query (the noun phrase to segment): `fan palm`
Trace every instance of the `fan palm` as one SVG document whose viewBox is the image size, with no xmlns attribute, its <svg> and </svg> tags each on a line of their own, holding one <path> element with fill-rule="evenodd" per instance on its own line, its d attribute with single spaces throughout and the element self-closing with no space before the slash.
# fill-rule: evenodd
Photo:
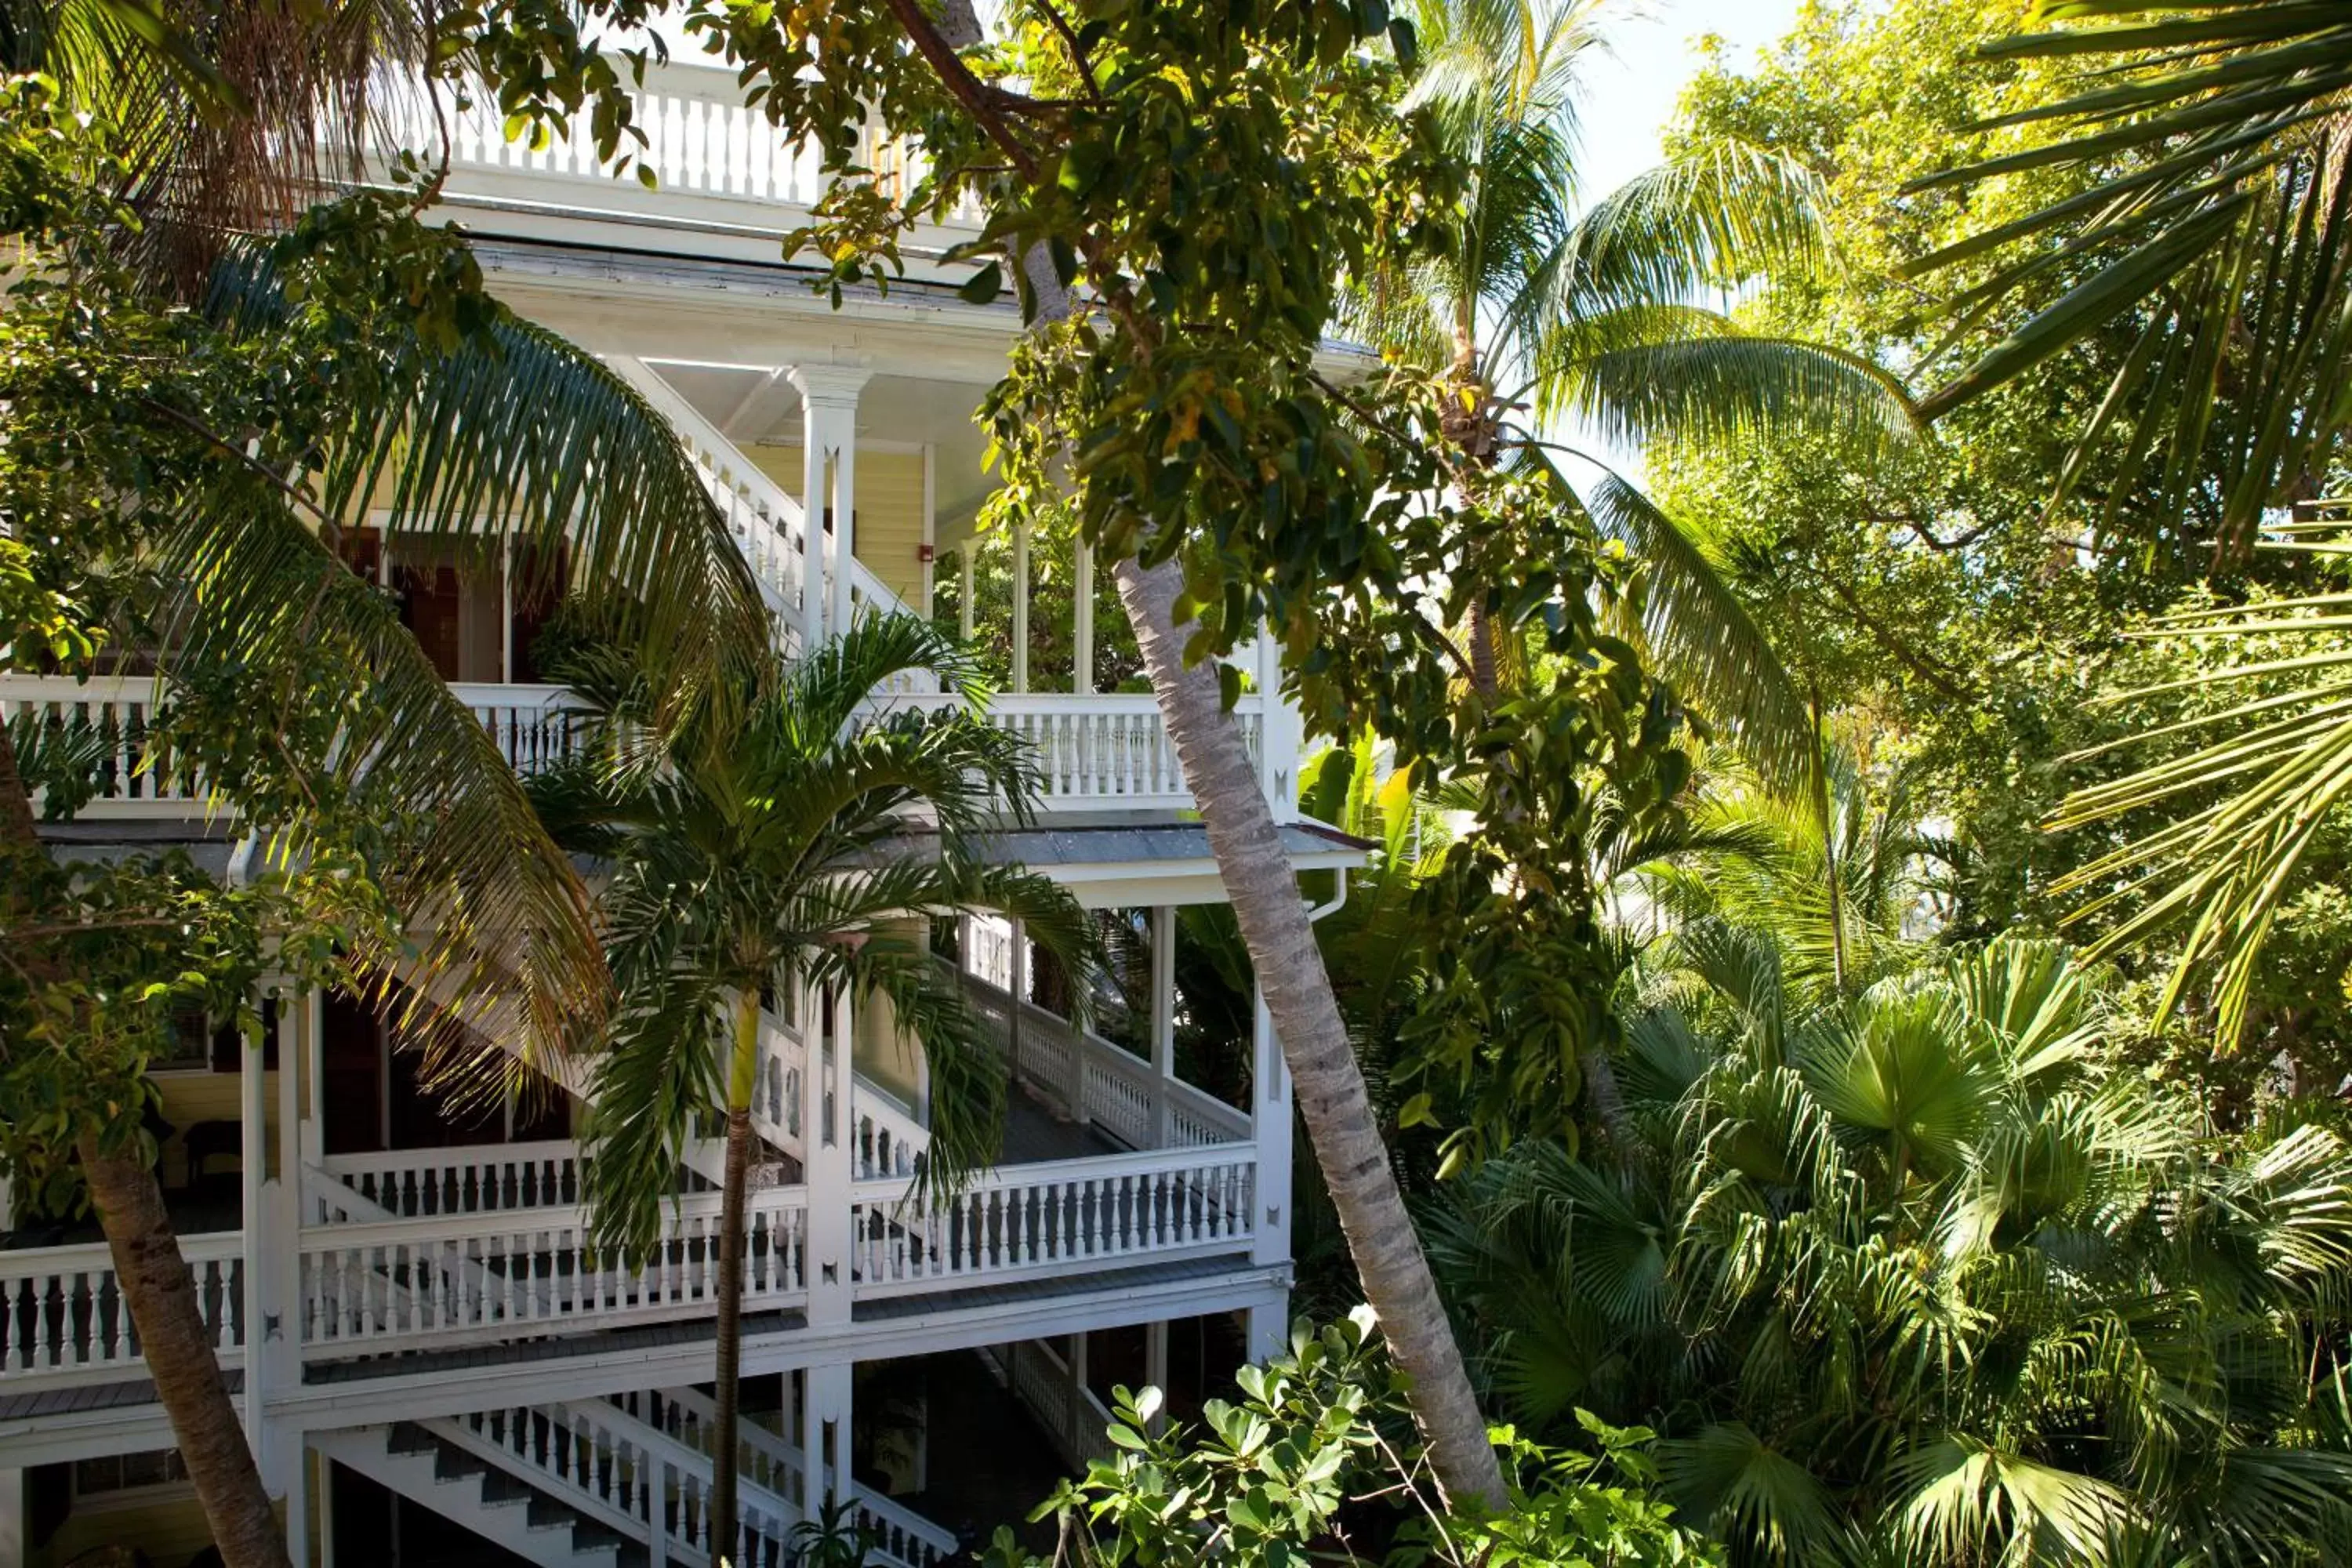
<svg viewBox="0 0 2352 1568">
<path fill-rule="evenodd" d="M 1786 163 L 1746 147 L 1692 148 L 1578 212 L 1576 71 L 1601 45 L 1601 0 L 1528 5 L 1510 0 L 1428 0 L 1414 10 L 1422 56 L 1412 102 L 1429 113 L 1466 188 L 1448 242 L 1411 268 L 1359 280 L 1346 325 L 1381 349 L 1444 365 L 1463 414 L 1451 429 L 1468 476 L 1508 459 L 1550 468 L 1542 444 L 1506 427 L 1516 413 L 1577 423 L 1613 445 L 1722 441 L 1807 421 L 1891 438 L 1907 432 L 1911 417 L 1900 387 L 1874 364 L 1830 349 L 1744 331 L 1719 307 L 1727 289 L 1765 264 L 1814 265 L 1823 258 L 1808 182 Z M 1634 547 L 1649 570 L 1643 603 L 1626 606 L 1664 673 L 1706 702 L 1779 783 L 1801 780 L 1811 751 L 1804 705 L 1759 631 L 1716 576 L 1706 552 L 1607 464 L 1585 501 L 1559 480 L 1561 505 L 1584 508 L 1601 531 Z M 1470 654 L 1479 685 L 1492 694 L 1500 656 L 1484 625 L 1473 626 Z"/>
<path fill-rule="evenodd" d="M 1039 787 L 1024 741 L 982 716 L 985 689 L 971 655 L 915 616 L 868 619 L 793 665 L 772 692 L 700 710 L 656 747 L 632 745 L 646 692 L 626 667 L 591 650 L 569 672 L 601 714 L 618 763 L 583 759 L 532 781 L 537 799 L 565 840 L 610 865 L 599 915 L 621 1001 L 591 1070 L 584 1190 L 599 1244 L 640 1265 L 656 1251 L 662 1205 L 685 1146 L 708 1118 L 723 1118 L 726 1142 L 716 1322 L 716 1454 L 734 1454 L 745 1205 L 761 997 L 809 990 L 883 1001 L 901 1037 L 919 1044 L 930 1077 L 931 1119 L 923 1180 L 950 1185 L 995 1157 L 1005 1071 L 982 1021 L 929 949 L 930 920 L 977 908 L 1015 916 L 1089 995 L 1096 970 L 1093 924 L 1067 892 L 1032 872 L 983 861 L 974 837 L 1003 807 L 1025 819 Z M 866 703 L 895 676 L 935 670 L 963 698 L 961 706 L 870 715 Z M 713 1518 L 732 1527 L 733 1465 L 717 1468 Z"/>
<path fill-rule="evenodd" d="M 2352 1274 L 2352 1150 L 2312 1126 L 2240 1143 L 2202 1133 L 2193 1109 L 2108 1064 L 2097 981 L 2055 944 L 2009 938 L 1814 1009 L 1790 992 L 1769 937 L 1705 921 L 1681 933 L 1673 963 L 1682 999 L 1634 1016 L 1618 1072 L 1642 1142 L 1633 1158 L 1602 1168 L 1532 1143 L 1476 1173 L 1432 1224 L 1432 1245 L 1498 1394 L 1523 1421 L 1556 1423 L 1579 1405 L 1659 1426 L 1662 1465 L 1683 1506 L 1732 1543 L 1735 1563 L 2094 1563 L 2340 1560 L 2352 1535 L 2352 1464 L 2333 1361 Z"/>
<path fill-rule="evenodd" d="M 1992 258 L 1990 274 L 1954 301 L 1969 324 L 2004 310 L 2023 316 L 1999 342 L 1924 400 L 1921 412 L 1935 417 L 2120 322 L 2137 340 L 2084 429 L 2061 489 L 2081 468 L 2078 455 L 2111 439 L 2126 443 L 2126 468 L 2157 479 L 2167 514 L 2200 521 L 2226 557 L 2242 553 L 2267 508 L 2318 493 L 2352 413 L 2344 370 L 2352 355 L 2352 134 L 2342 116 L 2352 100 L 2352 24 L 2338 7 L 2296 0 L 2205 0 L 2161 6 L 2135 0 L 2042 0 L 2040 17 L 2071 24 L 2007 40 L 1995 56 L 2095 61 L 2082 91 L 1994 122 L 2058 127 L 2054 139 L 1922 181 L 1921 188 L 1958 185 L 2033 169 L 2079 170 L 2084 186 L 2032 213 L 1922 258 L 1915 273 Z"/>
<path fill-rule="evenodd" d="M 761 658 L 768 633 L 757 592 L 696 473 L 655 411 L 584 353 L 514 319 L 487 297 L 461 239 L 418 225 L 401 201 L 361 195 L 298 223 L 330 125 L 378 59 L 417 40 L 368 7 L 190 5 L 171 12 L 116 0 L 7 6 L 4 40 L 16 68 L 45 68 L 106 143 L 108 190 L 133 214 L 65 233 L 18 234 L 32 279 L 74 289 L 78 327 L 11 359 L 11 446 L 76 571 L 104 574 L 139 593 L 161 686 L 227 805 L 271 823 L 289 840 L 358 831 L 394 903 L 425 942 L 395 959 L 414 997 L 444 1006 L 523 1055 L 556 1050 L 603 1014 L 610 989 L 581 881 L 541 828 L 503 755 L 441 679 L 388 599 L 351 567 L 337 541 L 389 505 L 388 534 L 455 538 L 478 560 L 507 549 L 568 564 L 572 605 L 591 620 L 633 628 L 646 663 L 673 697 Z M 175 1432 L 221 1431 L 235 1421 L 189 1293 L 144 1287 L 171 1271 L 124 1267 L 125 1295 Z M 284 1561 L 268 1502 L 241 1446 L 183 1444 L 231 1568 Z M 119 1256 L 173 1246 L 152 1172 L 127 1155 L 91 1173 L 93 1190 L 130 1195 L 100 1214 Z M 0 778 L 15 787 L 4 822 L 18 852 L 36 854 L 12 741 L 0 735 Z M 222 743 L 205 715 L 269 716 L 268 758 Z M 45 475 L 23 467 L 45 450 L 71 456 Z M 282 763 L 265 803 L 256 776 Z"/>
</svg>

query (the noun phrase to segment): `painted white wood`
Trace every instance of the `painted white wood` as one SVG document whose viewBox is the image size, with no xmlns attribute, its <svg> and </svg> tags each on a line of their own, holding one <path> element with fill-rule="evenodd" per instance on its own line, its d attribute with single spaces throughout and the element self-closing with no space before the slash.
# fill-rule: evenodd
<svg viewBox="0 0 2352 1568">
<path fill-rule="evenodd" d="M 1012 618 L 1010 660 L 1010 685 L 1013 694 L 1024 694 L 1030 689 L 1029 647 L 1030 641 L 1031 548 L 1030 530 L 1024 525 L 1016 525 L 1013 533 Z"/>
<path fill-rule="evenodd" d="M 1095 689 L 1095 563 L 1091 545 L 1082 538 L 1075 542 L 1074 597 L 1074 695 L 1091 695 Z"/>
</svg>

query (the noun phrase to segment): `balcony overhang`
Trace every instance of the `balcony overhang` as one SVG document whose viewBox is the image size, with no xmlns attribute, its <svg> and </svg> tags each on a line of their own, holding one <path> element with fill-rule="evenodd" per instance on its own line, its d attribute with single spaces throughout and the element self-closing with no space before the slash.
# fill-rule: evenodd
<svg viewBox="0 0 2352 1568">
<path fill-rule="evenodd" d="M 990 864 L 1024 866 L 1067 888 L 1084 905 L 1105 908 L 1227 901 L 1204 823 L 1192 812 L 1140 811 L 1060 812 L 1026 825 L 1008 822 L 980 836 L 977 852 Z M 1277 824 L 1276 832 L 1296 872 L 1353 870 L 1366 865 L 1373 845 L 1312 818 Z M 902 837 L 911 853 L 919 853 L 935 830 L 912 827 Z"/>
</svg>

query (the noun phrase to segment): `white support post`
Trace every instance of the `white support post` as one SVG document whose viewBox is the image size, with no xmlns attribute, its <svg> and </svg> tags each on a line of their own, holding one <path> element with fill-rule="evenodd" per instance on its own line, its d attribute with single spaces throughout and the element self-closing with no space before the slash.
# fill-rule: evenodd
<svg viewBox="0 0 2352 1568">
<path fill-rule="evenodd" d="M 856 426 L 858 396 L 872 372 L 860 365 L 810 364 L 793 367 L 788 373 L 803 401 L 803 626 L 804 647 L 816 647 L 830 626 L 835 635 L 849 626 L 854 559 Z M 834 523 L 829 552 L 824 524 L 829 507 Z"/>
<path fill-rule="evenodd" d="M 1149 938 L 1150 959 L 1150 1058 L 1154 1075 L 1156 1147 L 1166 1149 L 1172 1143 L 1173 1123 L 1171 1087 L 1174 1079 L 1174 1001 L 1175 950 L 1178 925 L 1173 906 L 1161 905 L 1151 908 Z"/>
<path fill-rule="evenodd" d="M 307 1092 L 308 1114 L 302 1131 L 302 1150 L 306 1163 L 316 1163 L 324 1159 L 324 1119 L 326 1111 L 324 1089 L 324 991 L 316 987 L 304 994 L 303 1010 L 304 1086 Z"/>
<path fill-rule="evenodd" d="M 1299 753 L 1303 747 L 1303 723 L 1297 708 L 1282 695 L 1283 673 L 1279 645 L 1268 627 L 1261 624 L 1253 647 L 1254 658 L 1251 673 L 1261 695 L 1259 762 L 1262 787 L 1277 823 L 1296 820 Z"/>
<path fill-rule="evenodd" d="M 296 1459 L 291 1480 L 285 1490 L 285 1518 L 289 1556 L 294 1568 L 307 1568 L 310 1562 L 307 1474 L 309 1468 L 307 1445 L 298 1437 L 294 1450 Z M 253 1380 L 248 1372 L 247 1386 Z"/>
<path fill-rule="evenodd" d="M 824 1021 L 817 1016 L 824 1002 L 820 993 L 812 995 L 804 1033 L 808 1047 L 803 1079 L 804 1100 L 802 1124 L 806 1195 L 808 1321 L 811 1326 L 847 1324 L 852 1318 L 854 1229 L 852 1213 L 853 1153 L 850 1136 L 853 1008 L 845 994 L 835 998 Z"/>
<path fill-rule="evenodd" d="M 1293 1128 L 1291 1085 L 1263 992 L 1255 992 L 1254 1022 L 1253 1119 L 1256 1150 L 1255 1194 L 1258 1209 L 1252 1260 L 1261 1266 L 1286 1268 L 1290 1260 L 1290 1203 Z M 1280 1351 L 1287 1337 L 1287 1292 L 1281 1289 L 1265 1305 L 1249 1309 L 1250 1354 L 1255 1362 Z"/>
<path fill-rule="evenodd" d="M 25 1568 L 27 1547 L 26 1522 L 26 1490 L 24 1471 L 19 1468 L 0 1468 L 0 1568 Z"/>
<path fill-rule="evenodd" d="M 1085 1463 L 1081 1458 L 1088 1446 L 1087 1429 L 1087 1396 L 1089 1370 L 1089 1335 L 1082 1330 L 1069 1335 L 1067 1342 L 1066 1362 L 1069 1377 L 1066 1425 L 1069 1451 L 1066 1457 L 1074 1466 Z"/>
<path fill-rule="evenodd" d="M 1095 564 L 1091 546 L 1082 538 L 1075 545 L 1074 595 L 1074 656 L 1073 691 L 1079 695 L 1091 695 L 1095 690 Z"/>
<path fill-rule="evenodd" d="M 318 1568 L 336 1568 L 335 1531 L 333 1500 L 333 1463 L 322 1451 L 314 1457 L 317 1483 L 317 1502 Z M 660 1561 L 656 1556 L 648 1568 L 661 1568 Z"/>
<path fill-rule="evenodd" d="M 925 443 L 922 447 L 923 499 L 923 521 L 919 611 L 926 618 L 933 614 L 937 546 L 937 510 L 936 449 L 932 443 Z"/>
<path fill-rule="evenodd" d="M 1021 1081 L 1023 1066 L 1021 1048 L 1023 1033 L 1024 1004 L 1027 998 L 1027 979 L 1025 922 L 1017 916 L 1008 921 L 1010 934 L 1008 947 L 1007 974 L 1009 1002 L 1007 1010 L 1008 1025 L 1007 1034 L 1011 1079 L 1016 1085 Z"/>
<path fill-rule="evenodd" d="M 980 542 L 976 533 L 966 539 L 959 550 L 960 572 L 959 629 L 961 638 L 968 645 L 974 636 L 975 617 L 973 599 L 975 578 L 973 555 Z"/>
<path fill-rule="evenodd" d="M 1029 691 L 1029 651 L 1031 546 L 1030 532 L 1025 525 L 1016 525 L 1013 538 L 1011 664 L 1010 684 L 1013 693 L 1019 694 Z"/>
<path fill-rule="evenodd" d="M 803 1450 L 805 1471 L 803 1482 L 804 1515 L 814 1520 L 825 1503 L 852 1496 L 850 1471 L 853 1369 L 849 1363 L 811 1366 L 803 1372 Z"/>
<path fill-rule="evenodd" d="M 240 1140 L 242 1324 L 245 1351 L 241 1410 L 248 1443 L 267 1485 L 273 1473 L 264 1440 L 264 1413 L 268 1360 L 264 1327 L 270 1265 L 267 1246 L 272 1226 L 266 1185 L 267 1142 L 263 1038 L 257 1033 L 240 1037 Z"/>
<path fill-rule="evenodd" d="M 278 1058 L 278 1152 L 277 1169 L 265 1186 L 265 1206 L 270 1231 L 265 1249 L 265 1291 L 259 1350 L 248 1344 L 247 1379 L 251 1384 L 257 1360 L 266 1363 L 268 1387 L 295 1388 L 301 1383 L 300 1263 L 298 1242 L 302 1218 L 304 1068 L 310 1054 L 302 1023 L 309 1011 L 309 999 L 282 985 L 278 990 L 273 1021 Z M 274 1463 L 290 1476 L 291 1490 L 302 1486 L 301 1447 L 299 1434 L 281 1435 L 273 1427 L 266 1427 Z"/>
<path fill-rule="evenodd" d="M 1158 1390 L 1161 1395 L 1159 1407 L 1147 1425 L 1154 1436 L 1164 1432 L 1168 1422 L 1169 1325 L 1165 1320 L 1155 1320 L 1145 1324 L 1145 1358 L 1144 1379 L 1147 1385 Z"/>
</svg>

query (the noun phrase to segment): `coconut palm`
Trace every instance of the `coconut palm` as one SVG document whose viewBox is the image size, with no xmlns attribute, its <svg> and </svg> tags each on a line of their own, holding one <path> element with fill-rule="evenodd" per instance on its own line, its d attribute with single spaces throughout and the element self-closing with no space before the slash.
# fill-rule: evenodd
<svg viewBox="0 0 2352 1568">
<path fill-rule="evenodd" d="M 114 574 L 134 598 L 166 699 L 185 711 L 273 715 L 284 767 L 266 811 L 290 855 L 329 825 L 368 824 L 374 872 L 423 942 L 398 958 L 408 997 L 455 1008 L 488 1042 L 527 1056 L 557 1050 L 602 1015 L 610 989 L 582 883 L 539 824 L 505 759 L 337 541 L 388 505 L 389 532 L 458 539 L 473 560 L 564 557 L 575 611 L 635 633 L 646 664 L 673 694 L 751 664 L 766 648 L 765 614 L 711 501 L 657 414 L 589 357 L 507 314 L 486 293 L 461 240 L 415 224 L 401 200 L 362 195 L 299 223 L 303 205 L 325 195 L 318 153 L 377 63 L 419 43 L 386 9 L 273 5 L 28 4 L 7 5 L 0 39 L 15 69 L 46 68 L 116 157 L 106 191 L 141 218 L 30 235 L 36 274 L 73 282 L 97 321 L 75 374 L 121 370 L 125 393 L 41 383 L 37 358 L 20 362 L 9 409 L 19 453 L 105 418 L 86 471 L 130 477 L 92 511 L 110 531 L 84 566 Z M 245 1446 L 215 1439 L 236 1424 L 182 1268 L 153 1173 L 135 1155 L 90 1148 L 83 1163 L 157 1388 L 230 1568 L 268 1568 L 285 1560 L 283 1541 Z M 0 820 L 16 854 L 39 855 L 11 735 L 0 735 Z M 252 816 L 251 778 L 226 753 L 210 774 L 228 807 Z M 272 387 L 294 344 L 331 345 Z"/>
<path fill-rule="evenodd" d="M 647 693 L 627 665 L 589 649 L 567 670 L 601 715 L 612 748 L 532 781 L 546 816 L 568 843 L 608 863 L 598 911 L 621 1001 L 591 1069 L 584 1187 L 598 1243 L 640 1266 L 657 1251 L 661 1212 L 685 1145 L 711 1119 L 724 1121 L 725 1157 L 717 1301 L 714 1519 L 734 1521 L 736 1429 L 746 1197 L 761 997 L 807 990 L 882 1003 L 901 1036 L 919 1044 L 929 1076 L 932 1117 L 922 1179 L 947 1187 L 993 1160 L 1000 1138 L 1005 1068 L 982 1021 L 929 949 L 929 921 L 967 909 L 1013 915 L 1089 995 L 1097 968 L 1093 923 L 1066 891 L 1030 871 L 984 861 L 974 837 L 1004 809 L 1025 820 L 1039 787 L 1024 742 L 982 717 L 985 690 L 972 656 L 915 616 L 870 618 L 792 666 L 773 692 L 701 709 L 654 747 L 632 744 Z M 956 707 L 869 713 L 870 696 L 896 676 L 935 670 L 963 698 Z"/>
<path fill-rule="evenodd" d="M 1570 422 L 1619 448 L 1651 442 L 1712 444 L 1801 423 L 1897 439 L 1911 423 L 1905 397 L 1895 381 L 1871 363 L 1833 349 L 1745 331 L 1720 308 L 1729 288 L 1767 265 L 1814 266 L 1824 258 L 1809 182 L 1785 162 L 1744 146 L 1692 148 L 1579 210 L 1577 72 L 1602 46 L 1602 0 L 1527 5 L 1509 0 L 1427 0 L 1413 10 L 1423 56 L 1410 101 L 1430 114 L 1467 188 L 1447 243 L 1414 266 L 1360 280 L 1346 325 L 1378 346 L 1447 369 L 1463 416 L 1450 428 L 1468 475 L 1510 461 L 1550 468 L 1549 452 L 1516 421 Z M 1559 500 L 1637 551 L 1650 572 L 1643 602 L 1623 606 L 1664 672 L 1704 701 L 1777 781 L 1794 788 L 1811 764 L 1806 708 L 1759 631 L 1718 580 L 1704 550 L 1605 461 L 1580 450 L 1601 473 L 1582 500 L 1560 480 Z M 1471 628 L 1470 658 L 1489 694 L 1509 659 L 1483 624 Z"/>
<path fill-rule="evenodd" d="M 1702 921 L 1677 937 L 1665 999 L 1633 1017 L 1618 1075 L 1642 1141 L 1633 1158 L 1601 1166 L 1531 1143 L 1478 1172 L 1432 1221 L 1432 1249 L 1506 1408 L 1538 1427 L 1585 1407 L 1658 1426 L 1664 1471 L 1685 1510 L 1727 1540 L 1738 1564 L 1853 1562 L 1934 1565 L 2337 1561 L 2352 1537 L 2352 1451 L 2336 1366 L 2352 1269 L 2352 1150 L 2309 1125 L 2233 1142 L 2204 1132 L 2193 1108 L 2108 1065 L 2099 983 L 2056 944 L 2009 938 L 1816 1008 L 1790 990 L 1780 948 L 1760 933 Z"/>
</svg>

